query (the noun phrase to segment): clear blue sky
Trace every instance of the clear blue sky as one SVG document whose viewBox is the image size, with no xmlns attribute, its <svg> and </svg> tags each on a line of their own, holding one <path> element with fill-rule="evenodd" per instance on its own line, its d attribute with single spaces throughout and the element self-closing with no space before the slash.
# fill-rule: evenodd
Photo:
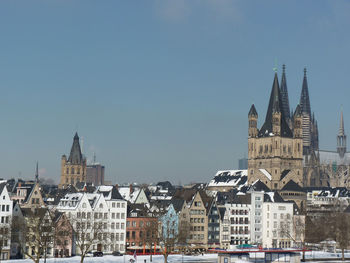
<svg viewBox="0 0 350 263">
<path fill-rule="evenodd" d="M 259 127 L 264 119 L 273 77 L 274 62 L 277 58 L 280 76 L 281 66 L 285 62 L 287 69 L 287 78 L 291 107 L 295 108 L 300 96 L 304 65 L 307 67 L 312 109 L 318 119 L 321 149 L 335 149 L 341 104 L 343 104 L 346 131 L 350 136 L 349 74 L 350 48 L 350 1 L 229 1 L 224 0 L 86 1 L 65 0 L 39 1 L 13 1 L 0 2 L 0 145 L 1 177 L 8 178 L 14 177 L 33 178 L 36 160 L 39 160 L 41 176 L 60 180 L 60 155 L 69 153 L 75 131 L 84 139 L 84 151 L 89 160 L 96 151 L 97 160 L 106 166 L 106 178 L 115 182 L 155 182 L 168 179 L 174 183 L 209 180 L 217 170 L 237 168 L 237 160 L 247 154 L 247 113 L 254 102 L 260 116 Z"/>
</svg>

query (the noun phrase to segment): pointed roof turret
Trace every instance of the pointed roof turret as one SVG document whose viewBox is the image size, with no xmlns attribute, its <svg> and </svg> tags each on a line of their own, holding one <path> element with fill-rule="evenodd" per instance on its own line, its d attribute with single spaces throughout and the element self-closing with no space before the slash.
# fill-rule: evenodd
<svg viewBox="0 0 350 263">
<path fill-rule="evenodd" d="M 274 81 L 272 87 L 269 103 L 265 120 L 265 122 L 259 132 L 258 137 L 270 136 L 271 135 L 269 134 L 273 132 L 272 125 L 272 117 L 273 113 L 281 113 L 281 136 L 284 137 L 293 137 L 293 136 L 288 124 L 287 125 L 286 119 L 284 113 L 281 109 L 283 105 L 281 98 L 279 86 L 277 73 L 275 73 L 274 77 Z"/>
<path fill-rule="evenodd" d="M 294 116 L 301 116 L 302 113 L 301 110 L 300 104 L 298 104 L 294 113 Z"/>
<path fill-rule="evenodd" d="M 287 121 L 290 119 L 290 110 L 288 93 L 287 86 L 285 70 L 285 65 L 283 65 L 282 77 L 281 81 L 281 85 L 280 90 L 282 103 L 282 109 L 284 113 L 285 117 Z"/>
<path fill-rule="evenodd" d="M 254 105 L 253 103 L 248 114 L 248 116 L 253 116 L 258 117 L 258 114 Z"/>
<path fill-rule="evenodd" d="M 301 107 L 302 113 L 307 113 L 311 118 L 311 111 L 309 95 L 307 79 L 306 72 L 307 72 L 305 67 L 304 70 L 304 76 L 303 81 L 301 94 L 300 101 L 299 103 Z"/>
<path fill-rule="evenodd" d="M 76 132 L 74 137 L 72 146 L 71 151 L 69 156 L 68 161 L 69 162 L 73 164 L 81 164 L 83 160 L 83 155 L 82 157 L 81 149 L 79 141 L 79 137 L 77 133 L 78 132 Z"/>
</svg>

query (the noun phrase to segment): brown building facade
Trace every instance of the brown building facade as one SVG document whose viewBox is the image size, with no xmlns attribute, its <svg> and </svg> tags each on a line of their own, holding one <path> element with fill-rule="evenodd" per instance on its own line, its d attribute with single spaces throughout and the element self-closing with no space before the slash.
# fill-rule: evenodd
<svg viewBox="0 0 350 263">
<path fill-rule="evenodd" d="M 251 184 L 257 180 L 261 181 L 271 189 L 279 190 L 291 180 L 297 183 L 298 185 L 303 186 L 303 149 L 302 126 L 302 116 L 299 104 L 291 121 L 293 125 L 292 129 L 288 123 L 289 121 L 283 110 L 283 103 L 278 82 L 277 73 L 275 73 L 274 80 L 272 87 L 266 118 L 264 123 L 260 130 L 257 128 L 258 114 L 253 104 L 248 115 L 249 123 L 248 136 L 248 183 Z"/>
<path fill-rule="evenodd" d="M 73 143 L 70 154 L 68 160 L 64 154 L 61 159 L 61 177 L 60 181 L 59 188 L 65 188 L 69 185 L 75 185 L 79 182 L 86 182 L 86 158 L 82 154 L 78 134 L 76 133 L 73 140 Z"/>
</svg>

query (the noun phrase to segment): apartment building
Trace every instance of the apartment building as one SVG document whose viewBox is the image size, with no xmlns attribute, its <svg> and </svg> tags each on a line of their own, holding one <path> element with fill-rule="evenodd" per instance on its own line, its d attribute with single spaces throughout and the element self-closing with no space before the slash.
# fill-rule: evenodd
<svg viewBox="0 0 350 263">
<path fill-rule="evenodd" d="M 11 224 L 12 214 L 13 202 L 10 198 L 9 194 L 6 187 L 6 182 L 2 182 L 0 185 L 0 238 L 0 242 L 1 250 L 0 259 L 2 260 L 6 260 L 10 258 L 11 235 Z"/>
<path fill-rule="evenodd" d="M 82 234 L 87 234 L 86 239 L 92 241 L 92 250 L 102 251 L 105 253 L 111 253 L 115 251 L 125 252 L 126 219 L 127 209 L 127 204 L 125 200 L 123 200 L 115 186 L 101 186 L 93 193 L 78 193 L 66 194 L 60 201 L 56 209 L 61 212 L 65 212 L 72 225 L 77 233 L 78 228 Z M 76 253 L 80 253 L 78 246 Z"/>
</svg>

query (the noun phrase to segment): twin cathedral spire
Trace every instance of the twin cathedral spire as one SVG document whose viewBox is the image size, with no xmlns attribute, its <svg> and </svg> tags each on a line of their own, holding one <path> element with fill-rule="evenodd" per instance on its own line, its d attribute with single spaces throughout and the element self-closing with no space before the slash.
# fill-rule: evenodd
<svg viewBox="0 0 350 263">
<path fill-rule="evenodd" d="M 295 128 L 293 119 L 297 112 L 301 116 L 302 122 L 303 154 L 308 156 L 313 151 L 317 151 L 319 146 L 318 139 L 318 129 L 317 122 L 311 110 L 308 86 L 306 68 L 304 70 L 304 74 L 299 104 L 296 106 L 300 108 L 294 112 L 290 110 L 286 73 L 286 68 L 283 64 L 282 71 L 281 83 L 279 86 L 277 73 L 275 71 L 275 74 L 265 121 L 261 128 L 257 133 L 258 137 L 270 136 L 274 133 L 272 129 L 273 121 L 273 112 L 280 112 L 280 131 L 282 137 L 288 137 L 292 138 Z M 254 105 L 252 105 L 249 116 L 253 108 L 257 116 L 257 112 Z"/>
<path fill-rule="evenodd" d="M 249 120 L 248 159 L 248 179 L 250 184 L 259 179 L 272 189 L 279 190 L 283 188 L 286 184 L 292 181 L 300 186 L 304 186 L 303 169 L 303 156 L 315 153 L 318 149 L 318 132 L 317 123 L 311 111 L 307 79 L 305 68 L 301 94 L 299 102 L 294 112 L 290 110 L 286 73 L 286 68 L 283 64 L 282 71 L 281 83 L 279 84 L 277 72 L 275 72 L 268 106 L 265 121 L 259 130 L 257 126 L 258 114 L 254 105 L 252 105 L 248 115 Z"/>
</svg>

